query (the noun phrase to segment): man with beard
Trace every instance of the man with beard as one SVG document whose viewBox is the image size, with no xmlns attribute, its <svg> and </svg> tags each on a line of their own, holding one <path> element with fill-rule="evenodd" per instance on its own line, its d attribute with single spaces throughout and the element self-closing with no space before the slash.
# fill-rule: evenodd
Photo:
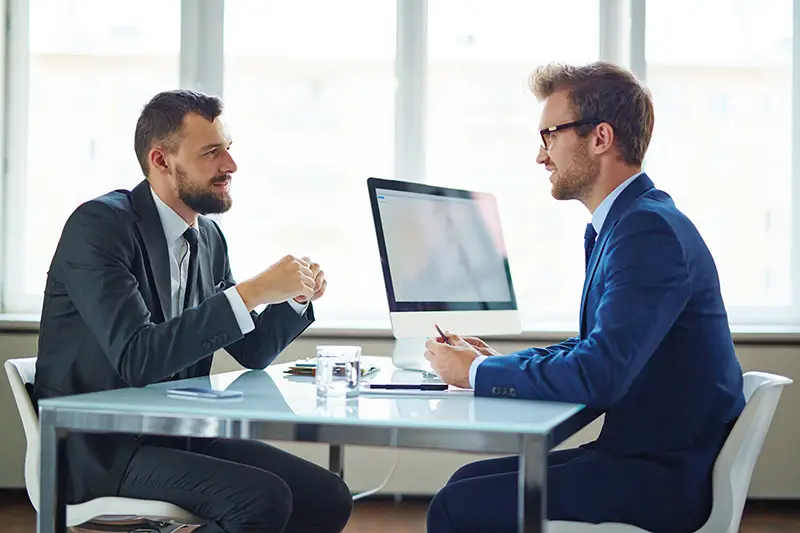
<svg viewBox="0 0 800 533">
<path fill-rule="evenodd" d="M 253 277 L 237 284 L 232 278 L 225 238 L 216 223 L 203 215 L 226 212 L 232 205 L 230 186 L 237 167 L 230 153 L 231 140 L 222 118 L 222 103 L 218 98 L 186 90 L 158 93 L 143 109 L 136 126 L 134 148 L 145 179 L 131 191 L 116 190 L 79 206 L 67 221 L 48 273 L 42 312 L 34 400 L 209 375 L 214 351 L 224 348 L 245 368 L 263 369 L 313 321 L 312 302 L 324 294 L 327 284 L 321 267 L 305 258 L 287 256 Z M 349 489 L 339 477 L 318 466 L 260 442 L 139 436 L 73 434 L 67 438 L 68 503 L 78 503 L 107 495 L 171 502 L 208 521 L 198 533 L 340 532 L 348 521 L 353 503 Z M 260 314 L 255 307 L 267 305 Z"/>
<path fill-rule="evenodd" d="M 551 172 L 552 195 L 559 200 L 579 200 L 592 214 L 585 235 L 586 271 L 577 336 L 559 344 L 502 355 L 480 340 L 446 333 L 453 347 L 440 338 L 428 340 L 426 356 L 446 382 L 475 389 L 475 395 L 579 403 L 596 414 L 606 413 L 598 440 L 578 448 L 551 452 L 547 474 L 547 519 L 552 520 L 629 523 L 656 533 L 695 531 L 706 521 L 711 509 L 712 466 L 744 404 L 742 371 L 736 359 L 715 264 L 698 231 L 667 194 L 657 189 L 641 167 L 652 133 L 654 119 L 651 95 L 630 73 L 609 63 L 599 62 L 580 67 L 554 64 L 539 68 L 530 79 L 533 92 L 544 104 L 540 122 L 542 142 L 536 161 Z M 428 515 L 428 533 L 516 532 L 518 459 L 511 457 L 474 463 L 461 468 L 433 500 Z"/>
</svg>

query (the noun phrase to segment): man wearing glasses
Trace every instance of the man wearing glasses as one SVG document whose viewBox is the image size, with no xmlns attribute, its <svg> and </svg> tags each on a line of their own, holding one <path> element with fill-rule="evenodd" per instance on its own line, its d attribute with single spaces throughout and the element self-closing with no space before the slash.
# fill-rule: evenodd
<svg viewBox="0 0 800 533">
<path fill-rule="evenodd" d="M 503 356 L 480 340 L 447 333 L 451 346 L 441 338 L 428 340 L 426 356 L 444 381 L 463 387 L 474 387 L 476 395 L 581 403 L 606 417 L 598 440 L 578 448 L 551 452 L 548 473 L 547 515 L 550 520 L 629 523 L 655 533 L 697 530 L 709 516 L 712 500 L 711 477 L 714 461 L 744 405 L 742 372 L 735 354 L 714 260 L 697 230 L 666 193 L 657 189 L 641 168 L 655 121 L 650 93 L 628 72 L 606 62 L 577 67 L 554 64 L 539 68 L 531 77 L 531 89 L 544 106 L 540 122 L 542 142 L 537 159 L 549 171 L 553 197 L 559 200 L 579 200 L 592 214 L 585 233 L 586 271 L 577 336 L 547 348 L 532 348 Z M 428 533 L 516 532 L 518 458 L 510 457 L 473 463 L 460 469 L 432 501 L 428 517 Z"/>
</svg>

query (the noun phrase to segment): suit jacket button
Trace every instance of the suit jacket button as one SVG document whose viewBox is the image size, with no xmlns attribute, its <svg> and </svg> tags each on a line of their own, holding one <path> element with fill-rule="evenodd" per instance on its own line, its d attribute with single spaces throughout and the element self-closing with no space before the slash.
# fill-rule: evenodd
<svg viewBox="0 0 800 533">
<path fill-rule="evenodd" d="M 211 350 L 212 345 L 211 344 L 209 341 L 203 341 L 202 344 L 203 349 L 207 350 Z"/>
<path fill-rule="evenodd" d="M 513 388 L 510 389 L 510 395 L 511 397 L 515 397 L 517 396 L 517 392 L 516 388 L 511 387 Z"/>
<path fill-rule="evenodd" d="M 221 342 L 223 342 L 223 343 L 228 341 L 228 337 L 227 334 L 223 333 L 221 333 L 219 337 Z"/>
<path fill-rule="evenodd" d="M 493 386 L 492 389 L 492 393 L 495 394 L 499 394 L 499 390 L 497 386 Z"/>
</svg>

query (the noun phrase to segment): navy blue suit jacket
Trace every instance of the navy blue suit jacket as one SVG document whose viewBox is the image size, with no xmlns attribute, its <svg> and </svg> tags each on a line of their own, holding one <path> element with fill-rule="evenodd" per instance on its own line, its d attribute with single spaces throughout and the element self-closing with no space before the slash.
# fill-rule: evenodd
<svg viewBox="0 0 800 533">
<path fill-rule="evenodd" d="M 579 403 L 606 415 L 601 435 L 587 447 L 603 462 L 620 458 L 619 478 L 607 480 L 607 493 L 595 495 L 585 506 L 606 506 L 611 516 L 600 514 L 603 520 L 623 518 L 653 528 L 650 519 L 676 503 L 671 497 L 659 502 L 640 501 L 639 483 L 662 483 L 687 494 L 703 494 L 704 509 L 687 510 L 693 525 L 710 511 L 710 477 L 714 460 L 732 425 L 744 406 L 742 371 L 735 354 L 715 264 L 707 247 L 692 222 L 677 209 L 669 195 L 655 188 L 651 180 L 643 174 L 628 185 L 614 202 L 600 232 L 588 264 L 581 303 L 579 336 L 547 348 L 533 348 L 509 355 L 489 357 L 477 369 L 475 391 L 479 396 L 513 396 L 518 398 Z M 629 458 L 641 458 L 666 467 L 655 472 L 629 462 Z M 592 476 L 592 461 L 584 462 L 585 476 Z M 671 513 L 680 515 L 680 508 L 671 507 Z M 639 510 L 630 514 L 619 506 Z M 616 501 L 629 496 L 633 501 Z"/>
</svg>

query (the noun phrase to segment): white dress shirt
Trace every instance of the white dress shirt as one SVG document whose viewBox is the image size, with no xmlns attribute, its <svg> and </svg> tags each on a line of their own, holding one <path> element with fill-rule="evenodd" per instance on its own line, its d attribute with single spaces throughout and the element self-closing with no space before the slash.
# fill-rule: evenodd
<svg viewBox="0 0 800 533">
<path fill-rule="evenodd" d="M 626 180 L 613 190 L 598 206 L 593 213 L 591 222 L 598 235 L 599 235 L 605 221 L 615 200 L 627 186 L 640 176 L 644 172 L 639 172 Z M 474 388 L 478 369 L 481 363 L 489 357 L 487 356 L 479 356 L 471 363 L 469 371 L 469 381 L 470 387 Z"/>
<path fill-rule="evenodd" d="M 182 235 L 190 226 L 154 192 L 151 187 L 151 192 L 162 224 L 167 244 L 170 267 L 171 311 L 173 317 L 179 316 L 182 312 L 188 277 L 188 269 L 190 252 L 188 242 Z M 230 287 L 224 291 L 242 333 L 246 334 L 255 329 L 255 325 L 241 297 L 235 287 Z M 300 304 L 292 300 L 287 301 L 297 313 L 301 315 L 306 311 L 308 304 Z"/>
</svg>

